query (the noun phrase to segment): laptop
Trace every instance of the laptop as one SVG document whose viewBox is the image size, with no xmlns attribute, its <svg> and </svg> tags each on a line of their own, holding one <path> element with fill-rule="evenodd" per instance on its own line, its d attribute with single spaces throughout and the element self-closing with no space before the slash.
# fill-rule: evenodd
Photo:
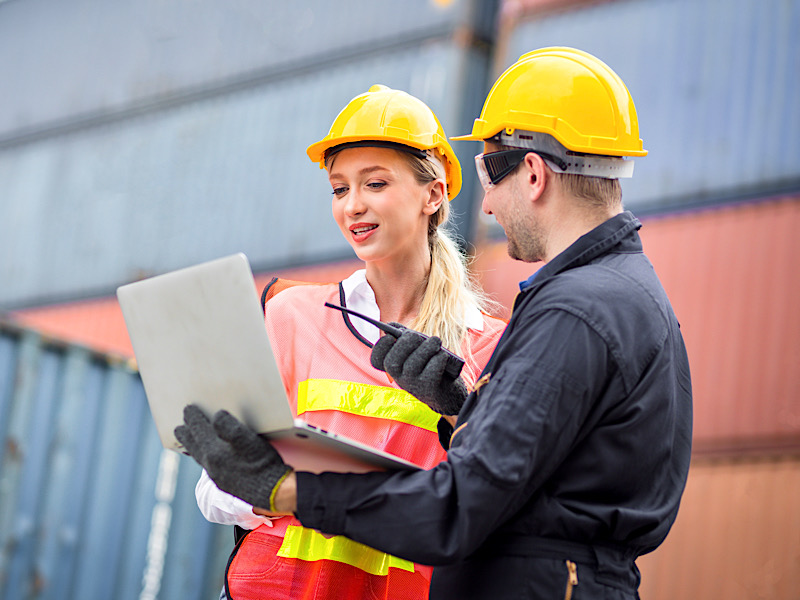
<svg viewBox="0 0 800 600">
<path fill-rule="evenodd" d="M 128 331 L 151 412 L 163 446 L 180 452 L 182 448 L 174 435 L 174 428 L 183 423 L 183 408 L 189 404 L 197 404 L 209 418 L 218 410 L 225 409 L 254 430 L 267 436 L 287 463 L 299 471 L 367 472 L 376 470 L 417 469 L 421 467 L 399 457 L 347 438 L 315 427 L 293 416 L 265 328 L 259 297 L 247 257 L 240 253 L 121 286 L 116 291 Z"/>
</svg>

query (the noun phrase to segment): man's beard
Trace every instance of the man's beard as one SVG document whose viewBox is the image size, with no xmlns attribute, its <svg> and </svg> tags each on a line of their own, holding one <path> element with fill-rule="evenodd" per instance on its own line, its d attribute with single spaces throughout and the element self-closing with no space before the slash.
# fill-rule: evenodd
<svg viewBox="0 0 800 600">
<path fill-rule="evenodd" d="M 512 259 L 519 260 L 525 262 L 534 262 L 543 261 L 546 254 L 544 230 L 538 221 L 530 215 L 525 219 L 526 223 L 519 220 L 514 221 L 514 225 L 510 225 L 506 231 L 507 240 L 507 252 Z"/>
</svg>

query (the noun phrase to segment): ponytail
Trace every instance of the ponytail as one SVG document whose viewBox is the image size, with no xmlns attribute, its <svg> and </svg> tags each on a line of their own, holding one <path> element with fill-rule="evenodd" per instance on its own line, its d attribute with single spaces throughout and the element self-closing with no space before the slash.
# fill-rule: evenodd
<svg viewBox="0 0 800 600">
<path fill-rule="evenodd" d="M 460 250 L 447 228 L 450 211 L 449 201 L 445 200 L 429 222 L 428 239 L 431 256 L 431 266 L 428 282 L 418 314 L 411 327 L 425 334 L 438 336 L 442 341 L 443 346 L 458 354 L 465 354 L 469 352 L 465 318 L 469 311 L 486 309 L 495 306 L 473 281 L 468 270 L 466 257 Z M 423 159 L 401 152 L 407 158 L 418 181 L 424 183 L 439 179 L 446 181 L 442 164 L 433 156 Z M 477 373 L 464 373 L 469 382 L 473 382 Z"/>
</svg>

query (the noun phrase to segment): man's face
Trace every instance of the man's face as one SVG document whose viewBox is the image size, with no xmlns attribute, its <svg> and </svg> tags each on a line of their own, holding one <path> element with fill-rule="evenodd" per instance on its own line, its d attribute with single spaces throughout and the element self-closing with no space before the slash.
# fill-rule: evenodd
<svg viewBox="0 0 800 600">
<path fill-rule="evenodd" d="M 482 206 L 483 212 L 488 215 L 494 215 L 497 222 L 504 230 L 508 240 L 507 251 L 511 258 L 526 262 L 542 261 L 545 255 L 545 236 L 543 228 L 535 213 L 533 203 L 530 199 L 530 190 L 526 187 L 527 169 L 523 165 L 496 185 L 485 191 Z M 484 153 L 496 152 L 501 148 L 490 142 L 484 142 Z"/>
</svg>

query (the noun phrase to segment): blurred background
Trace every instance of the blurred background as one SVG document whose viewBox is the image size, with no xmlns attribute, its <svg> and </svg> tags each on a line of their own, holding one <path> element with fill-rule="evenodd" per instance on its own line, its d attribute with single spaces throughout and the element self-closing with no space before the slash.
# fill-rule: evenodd
<svg viewBox="0 0 800 600">
<path fill-rule="evenodd" d="M 231 529 L 207 524 L 196 508 L 193 489 L 200 470 L 192 460 L 161 450 L 114 293 L 124 283 L 240 251 L 248 254 L 260 286 L 272 276 L 336 282 L 358 264 L 331 218 L 327 177 L 306 156 L 305 147 L 323 137 L 340 108 L 375 82 L 402 89 L 422 99 L 436 112 L 449 135 L 468 133 L 495 78 L 525 51 L 554 44 L 578 47 L 603 59 L 624 79 L 636 103 L 647 157 L 637 160 L 635 178 L 623 182 L 624 202 L 643 221 L 642 240 L 680 319 L 690 355 L 695 397 L 694 451 L 689 481 L 676 524 L 663 546 L 640 560 L 643 598 L 797 599 L 800 580 L 800 236 L 800 0 L 338 0 L 172 0 L 0 0 L 0 598 L 103 599 L 216 599 L 233 537 Z M 506 256 L 503 231 L 480 213 L 481 192 L 472 166 L 478 143 L 453 143 L 464 167 L 465 187 L 454 203 L 456 229 L 482 283 L 508 314 L 518 284 L 536 268 Z"/>
</svg>

